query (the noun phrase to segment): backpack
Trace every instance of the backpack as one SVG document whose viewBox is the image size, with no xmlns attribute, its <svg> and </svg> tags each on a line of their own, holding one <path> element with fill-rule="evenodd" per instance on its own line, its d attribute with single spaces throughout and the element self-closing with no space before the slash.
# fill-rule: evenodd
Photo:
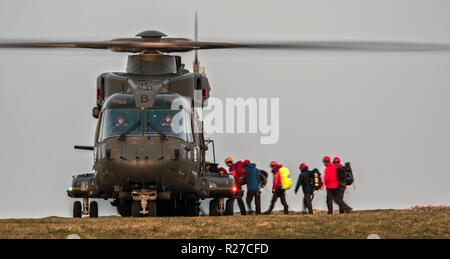
<svg viewBox="0 0 450 259">
<path fill-rule="evenodd" d="M 259 170 L 258 168 L 258 178 L 259 186 L 261 189 L 264 188 L 267 183 L 267 181 L 268 173 L 266 171 L 262 170 Z"/>
<path fill-rule="evenodd" d="M 354 180 L 354 177 L 350 163 L 351 162 L 347 162 L 343 168 L 345 168 L 344 180 L 346 185 L 350 185 L 353 184 Z"/>
<path fill-rule="evenodd" d="M 312 190 L 319 190 L 321 188 L 322 184 L 322 179 L 320 171 L 316 168 L 311 171 L 310 182 L 310 183 Z"/>
<path fill-rule="evenodd" d="M 289 172 L 290 173 L 288 169 L 284 167 L 280 168 L 279 170 L 281 182 L 281 187 L 283 190 L 287 190 L 291 188 L 292 184 L 292 180 L 289 176 Z"/>
</svg>

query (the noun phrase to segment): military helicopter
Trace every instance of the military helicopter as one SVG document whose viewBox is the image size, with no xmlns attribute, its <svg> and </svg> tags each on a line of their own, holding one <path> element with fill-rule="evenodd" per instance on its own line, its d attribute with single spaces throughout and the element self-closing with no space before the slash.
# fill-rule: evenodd
<svg viewBox="0 0 450 259">
<path fill-rule="evenodd" d="M 111 204 L 116 207 L 119 214 L 124 217 L 159 216 L 199 216 L 199 200 L 211 198 L 209 215 L 224 215 L 224 198 L 231 198 L 243 194 L 236 190 L 233 176 L 221 174 L 214 163 L 210 170 L 206 170 L 206 152 L 213 141 L 205 138 L 202 123 L 196 111 L 206 106 L 212 90 L 204 71 L 200 72 L 197 50 L 208 49 L 244 48 L 251 49 L 288 49 L 310 51 L 431 51 L 450 50 L 450 45 L 423 43 L 368 41 L 327 41 L 230 43 L 226 42 L 208 42 L 198 41 L 197 18 L 195 24 L 195 40 L 183 38 L 171 38 L 159 31 L 151 30 L 141 32 L 134 38 L 123 38 L 104 41 L 84 42 L 58 42 L 4 41 L 0 42 L 0 48 L 79 48 L 102 49 L 117 52 L 130 52 L 125 72 L 110 72 L 99 75 L 97 79 L 96 104 L 92 110 L 92 116 L 98 119 L 93 146 L 74 146 L 74 148 L 93 151 L 94 163 L 92 173 L 86 173 L 73 176 L 72 183 L 67 193 L 72 198 L 82 198 L 83 202 L 75 201 L 73 205 L 73 217 L 89 216 L 98 218 L 98 206 L 96 200 L 89 203 L 89 199 L 112 199 Z M 180 57 L 170 53 L 195 51 L 195 59 L 193 63 L 193 73 L 187 70 Z"/>
</svg>

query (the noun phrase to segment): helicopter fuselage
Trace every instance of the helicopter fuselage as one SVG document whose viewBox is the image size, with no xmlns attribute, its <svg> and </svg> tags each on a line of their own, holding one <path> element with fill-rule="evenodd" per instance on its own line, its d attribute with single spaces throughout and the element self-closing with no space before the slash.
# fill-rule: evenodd
<svg viewBox="0 0 450 259">
<path fill-rule="evenodd" d="M 202 124 L 195 108 L 203 108 L 209 98 L 210 86 L 205 75 L 198 73 L 190 73 L 185 69 L 179 57 L 175 56 L 151 53 L 129 56 L 126 73 L 102 73 L 97 80 L 97 105 L 93 110 L 93 116 L 98 119 L 93 149 L 94 158 L 93 173 L 75 176 L 71 188 L 68 192 L 69 196 L 76 198 L 113 198 L 112 205 L 116 206 L 121 216 L 135 216 L 134 205 L 140 201 L 140 213 L 148 213 L 146 206 L 150 210 L 157 202 L 165 211 L 180 208 L 188 211 L 184 215 L 194 215 L 198 213 L 198 199 L 222 195 L 233 195 L 232 188 L 235 180 L 230 176 L 205 174 L 205 152 L 207 148 L 203 134 Z"/>
</svg>

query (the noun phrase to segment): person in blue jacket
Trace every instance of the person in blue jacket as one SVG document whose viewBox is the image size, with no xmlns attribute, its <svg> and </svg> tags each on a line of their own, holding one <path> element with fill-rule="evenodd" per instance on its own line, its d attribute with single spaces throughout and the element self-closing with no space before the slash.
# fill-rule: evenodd
<svg viewBox="0 0 450 259">
<path fill-rule="evenodd" d="M 253 200 L 254 197 L 255 199 L 255 209 L 256 207 L 255 214 L 257 215 L 261 214 L 261 208 L 260 185 L 258 179 L 258 169 L 257 169 L 255 164 L 250 162 L 249 160 L 245 160 L 244 163 L 245 173 L 245 177 L 247 185 L 247 192 L 246 201 L 249 211 L 252 211 L 251 206 L 251 204 Z"/>
</svg>

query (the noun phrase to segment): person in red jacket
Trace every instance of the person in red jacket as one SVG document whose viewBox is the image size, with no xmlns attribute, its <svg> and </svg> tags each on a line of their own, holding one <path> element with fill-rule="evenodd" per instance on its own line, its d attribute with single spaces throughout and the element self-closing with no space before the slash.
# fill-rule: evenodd
<svg viewBox="0 0 450 259">
<path fill-rule="evenodd" d="M 230 175 L 227 170 L 223 167 L 219 167 L 219 170 L 221 174 L 226 175 Z"/>
<path fill-rule="evenodd" d="M 328 214 L 333 214 L 333 201 L 339 205 L 339 208 L 345 212 L 350 212 L 351 208 L 341 199 L 340 190 L 338 187 L 337 169 L 335 165 L 331 163 L 330 159 L 331 158 L 327 156 L 323 158 L 323 162 L 325 166 L 324 177 L 324 184 L 326 188 L 327 194 L 327 200 Z"/>
<path fill-rule="evenodd" d="M 335 157 L 333 160 L 333 164 L 336 166 L 337 170 L 337 177 L 338 181 L 339 195 L 340 195 L 339 199 L 345 202 L 344 200 L 344 196 L 346 188 L 345 177 L 345 169 L 343 165 L 342 166 L 341 161 L 339 157 Z M 342 214 L 346 212 L 341 208 L 340 207 L 340 213 Z"/>
<path fill-rule="evenodd" d="M 227 201 L 226 206 L 226 210 L 225 214 L 228 215 L 232 215 L 234 210 L 234 200 L 236 199 L 238 203 L 240 209 L 241 215 L 247 215 L 246 210 L 244 202 L 242 198 L 243 194 L 242 185 L 246 184 L 245 183 L 245 172 L 243 169 L 243 165 L 242 161 L 238 161 L 234 164 L 233 161 L 229 156 L 225 161 L 227 165 L 229 168 L 229 173 L 233 176 L 235 180 L 235 184 L 237 188 L 237 197 L 235 198 L 229 198 Z"/>
<path fill-rule="evenodd" d="M 269 209 L 263 214 L 271 214 L 271 213 L 278 198 L 280 198 L 282 203 L 284 207 L 284 214 L 288 214 L 288 205 L 286 201 L 285 195 L 285 191 L 281 186 L 281 178 L 279 170 L 282 166 L 275 161 L 270 162 L 270 167 L 272 168 L 273 178 L 273 186 L 272 191 L 273 195 Z"/>
</svg>

